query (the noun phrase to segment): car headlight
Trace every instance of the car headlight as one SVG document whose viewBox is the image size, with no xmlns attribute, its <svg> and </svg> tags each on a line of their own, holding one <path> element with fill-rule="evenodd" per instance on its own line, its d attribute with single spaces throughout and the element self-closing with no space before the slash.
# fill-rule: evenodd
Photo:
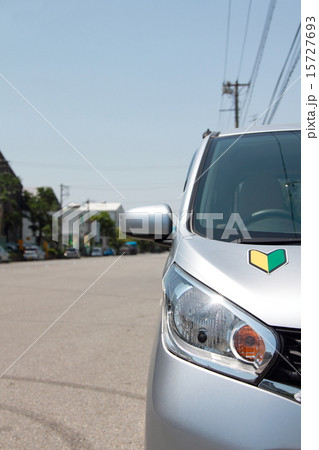
<svg viewBox="0 0 319 450">
<path fill-rule="evenodd" d="M 278 346 L 278 341 L 276 335 L 272 330 L 220 295 L 187 274 L 177 266 L 173 264 L 164 278 L 164 291 L 165 303 L 163 313 L 163 336 L 167 348 L 176 355 L 206 368 L 253 383 L 261 376 L 275 356 Z"/>
</svg>

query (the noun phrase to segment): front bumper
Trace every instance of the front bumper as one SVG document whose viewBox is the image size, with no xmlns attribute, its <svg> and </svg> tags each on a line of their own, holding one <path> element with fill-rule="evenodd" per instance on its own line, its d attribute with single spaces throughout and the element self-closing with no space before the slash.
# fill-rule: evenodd
<svg viewBox="0 0 319 450">
<path fill-rule="evenodd" d="M 284 450 L 300 450 L 301 430 L 300 405 L 293 401 L 251 385 L 216 373 L 183 360 L 170 353 L 163 345 L 160 332 L 154 348 L 149 375 L 146 418 L 146 450 Z"/>
</svg>

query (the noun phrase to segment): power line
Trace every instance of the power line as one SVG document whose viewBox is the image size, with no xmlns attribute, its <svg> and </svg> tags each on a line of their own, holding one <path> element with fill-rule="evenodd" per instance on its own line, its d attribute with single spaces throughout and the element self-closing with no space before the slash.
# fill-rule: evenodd
<svg viewBox="0 0 319 450">
<path fill-rule="evenodd" d="M 272 108 L 270 108 L 276 96 L 278 96 L 277 91 L 279 87 L 280 82 L 288 63 L 290 57 L 294 50 L 294 56 L 291 58 L 292 62 L 290 62 L 290 68 L 288 71 L 288 78 L 284 79 L 283 85 L 280 92 L 283 93 L 288 83 L 294 69 L 300 57 L 300 40 L 297 39 L 300 33 L 301 27 L 301 22 L 297 29 L 287 56 L 279 76 L 276 83 L 269 105 L 268 109 L 263 121 L 263 124 L 267 123 L 268 124 L 270 123 L 278 107 L 278 103 L 280 102 L 281 98 L 274 104 Z"/>
<path fill-rule="evenodd" d="M 249 83 L 238 83 L 238 76 L 235 83 L 225 82 L 227 62 L 229 37 L 230 21 L 231 7 L 231 3 L 229 0 L 228 19 L 227 29 L 226 46 L 225 58 L 224 73 L 224 79 L 222 91 L 222 98 L 220 107 L 219 112 L 230 111 L 235 111 L 235 127 L 238 128 L 239 126 L 239 87 L 245 86 L 249 86 Z M 248 10 L 245 29 L 243 42 L 239 67 L 238 74 L 240 73 L 244 52 L 247 34 L 249 22 L 250 13 L 251 9 L 251 0 L 250 0 Z M 223 99 L 224 94 L 234 95 L 234 109 L 222 109 Z M 219 116 L 219 123 L 220 121 L 220 114 Z"/>
<path fill-rule="evenodd" d="M 229 0 L 228 7 L 227 30 L 226 33 L 225 56 L 224 61 L 224 69 L 223 78 L 225 81 L 226 76 L 226 72 L 228 59 L 229 36 L 230 32 L 230 27 L 231 7 L 231 0 Z M 223 106 L 223 103 L 224 97 L 222 92 L 219 110 L 218 127 L 219 130 L 220 128 L 221 118 L 221 114 Z"/>
<path fill-rule="evenodd" d="M 130 167 L 119 165 L 121 166 L 116 166 L 100 167 L 100 170 L 117 171 L 123 172 L 139 170 L 161 170 L 174 169 L 172 170 L 180 169 L 187 170 L 187 164 L 174 164 L 167 165 L 161 164 L 163 165 L 143 165 Z M 76 170 L 83 170 L 87 171 L 87 166 L 82 165 L 70 164 L 51 162 L 38 162 L 15 160 L 9 160 L 10 164 L 27 166 L 38 167 L 43 167 L 47 169 L 55 169 L 60 168 Z"/>
<path fill-rule="evenodd" d="M 172 183 L 158 184 L 151 183 L 149 184 L 139 186 L 137 185 L 132 185 L 122 186 L 122 189 L 132 191 L 130 190 L 140 191 L 138 190 L 145 191 L 162 189 L 166 190 L 167 189 L 171 190 L 172 188 L 176 186 L 176 183 Z M 76 190 L 80 190 L 84 189 L 87 190 L 94 190 L 101 191 L 105 192 L 111 190 L 109 187 L 105 188 L 106 187 L 95 185 L 97 186 L 91 185 L 73 185 L 71 186 L 66 186 L 68 187 Z"/>
<path fill-rule="evenodd" d="M 290 65 L 290 69 L 284 80 L 282 87 L 279 93 L 279 97 L 278 100 L 273 106 L 271 114 L 266 124 L 270 124 L 275 114 L 282 99 L 282 98 L 290 79 L 301 56 L 300 49 L 297 49 L 291 64 Z"/>
<path fill-rule="evenodd" d="M 270 0 L 270 2 L 267 14 L 263 31 L 259 46 L 256 57 L 249 83 L 249 86 L 243 108 L 243 121 L 245 121 L 252 96 L 255 84 L 263 54 L 268 35 L 273 14 L 276 4 L 277 0 Z"/>
<path fill-rule="evenodd" d="M 225 81 L 226 75 L 227 64 L 228 56 L 229 36 L 230 32 L 230 26 L 231 8 L 231 0 L 229 0 L 228 11 L 227 29 L 226 38 L 225 56 L 224 67 L 224 76 L 223 78 Z"/>
<path fill-rule="evenodd" d="M 250 0 L 249 3 L 247 15 L 245 30 L 243 41 L 242 49 L 241 54 L 239 66 L 237 78 L 237 80 L 239 79 L 241 68 L 243 60 L 244 53 L 246 42 L 247 35 L 249 23 L 250 15 L 252 0 Z"/>
</svg>

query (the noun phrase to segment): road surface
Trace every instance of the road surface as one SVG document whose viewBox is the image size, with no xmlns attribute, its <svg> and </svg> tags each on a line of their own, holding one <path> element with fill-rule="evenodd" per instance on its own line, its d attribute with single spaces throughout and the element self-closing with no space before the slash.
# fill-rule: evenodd
<svg viewBox="0 0 319 450">
<path fill-rule="evenodd" d="M 146 386 L 149 359 L 157 322 L 161 292 L 161 274 L 167 257 L 167 253 L 161 254 L 83 258 L 79 260 L 62 260 L 0 264 L 0 377 L 1 394 L 0 405 L 0 449 L 111 449 L 136 450 L 144 448 L 144 425 Z"/>
</svg>

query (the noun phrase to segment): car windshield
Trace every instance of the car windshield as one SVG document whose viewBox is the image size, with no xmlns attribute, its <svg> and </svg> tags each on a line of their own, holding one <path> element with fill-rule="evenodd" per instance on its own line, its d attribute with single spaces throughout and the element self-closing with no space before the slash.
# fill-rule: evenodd
<svg viewBox="0 0 319 450">
<path fill-rule="evenodd" d="M 213 239 L 242 243 L 257 242 L 263 243 L 278 242 L 295 242 L 300 240 L 301 224 L 301 188 L 300 131 L 282 131 L 220 137 L 213 139 L 207 152 L 205 160 L 197 179 L 193 204 L 192 226 L 195 233 Z"/>
</svg>

